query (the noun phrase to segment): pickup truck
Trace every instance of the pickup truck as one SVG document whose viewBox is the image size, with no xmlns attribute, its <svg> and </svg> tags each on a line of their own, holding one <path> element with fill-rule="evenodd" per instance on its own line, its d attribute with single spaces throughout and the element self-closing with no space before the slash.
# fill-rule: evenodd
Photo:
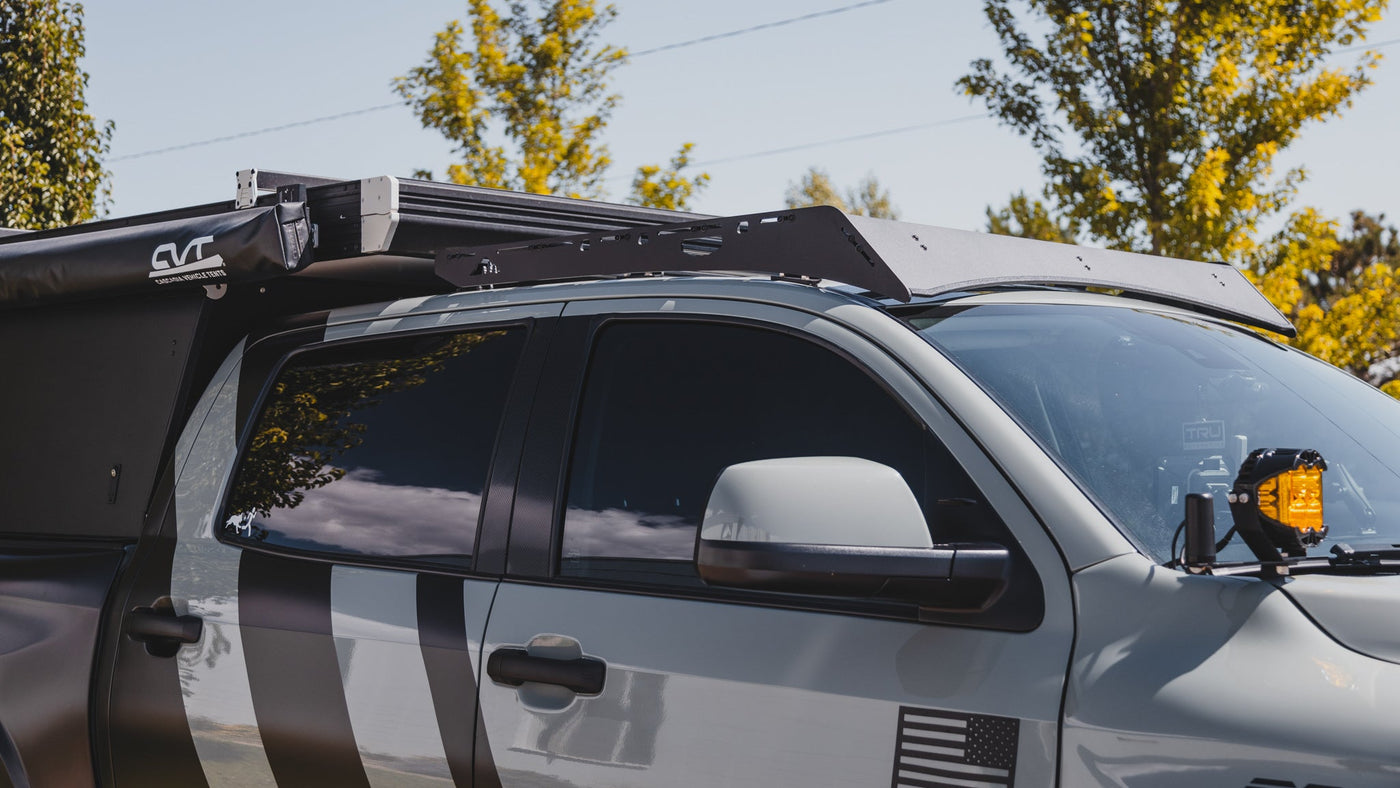
<svg viewBox="0 0 1400 788">
<path fill-rule="evenodd" d="M 1232 267 L 874 220 L 820 207 L 718 218 L 384 177 L 349 182 L 244 170 L 235 200 L 0 239 L 0 786 L 665 786 L 1376 786 L 1400 784 L 1400 405 L 1365 383 L 1273 340 L 1293 327 Z"/>
</svg>

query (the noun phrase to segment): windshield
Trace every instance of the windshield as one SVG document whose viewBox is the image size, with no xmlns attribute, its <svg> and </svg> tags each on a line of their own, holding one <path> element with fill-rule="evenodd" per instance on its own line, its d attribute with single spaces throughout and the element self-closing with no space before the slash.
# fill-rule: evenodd
<svg viewBox="0 0 1400 788">
<path fill-rule="evenodd" d="M 1195 491 L 1214 493 L 1216 533 L 1223 537 L 1232 522 L 1225 496 L 1247 452 L 1258 447 L 1318 449 L 1330 467 L 1323 475 L 1325 519 L 1330 533 L 1309 555 L 1325 555 L 1333 543 L 1400 542 L 1400 403 L 1342 371 L 1240 329 L 1178 315 L 1106 305 L 1040 304 L 986 304 L 939 307 L 905 316 L 926 339 L 951 358 L 1004 406 L 1124 529 L 1162 563 L 1170 559 L 1172 536 L 1183 518 L 1184 496 Z M 1251 560 L 1253 556 L 1238 537 L 1218 555 L 1221 562 Z"/>
</svg>

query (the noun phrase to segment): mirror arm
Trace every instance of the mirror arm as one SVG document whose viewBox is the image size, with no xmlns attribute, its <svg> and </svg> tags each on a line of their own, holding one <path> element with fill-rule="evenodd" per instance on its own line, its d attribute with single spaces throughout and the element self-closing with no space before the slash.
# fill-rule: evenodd
<svg viewBox="0 0 1400 788">
<path fill-rule="evenodd" d="M 901 548 L 715 540 L 699 538 L 695 560 L 701 578 L 709 584 L 744 588 L 853 597 L 885 597 L 914 602 L 929 611 L 975 612 L 987 609 L 1000 597 L 1006 586 L 1010 563 L 1009 550 L 994 544 L 946 544 L 923 548 Z"/>
</svg>

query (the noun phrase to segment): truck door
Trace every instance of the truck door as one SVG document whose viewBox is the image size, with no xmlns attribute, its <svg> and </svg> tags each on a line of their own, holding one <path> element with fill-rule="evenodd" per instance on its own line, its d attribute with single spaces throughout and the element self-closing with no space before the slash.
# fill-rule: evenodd
<svg viewBox="0 0 1400 788">
<path fill-rule="evenodd" d="M 678 299 L 571 303 L 556 335 L 551 360 L 531 424 L 511 532 L 509 567 L 488 621 L 480 699 L 492 758 L 504 785 L 1030 786 L 1054 783 L 1061 697 L 1072 632 L 1072 611 L 1062 562 L 1041 528 L 990 461 L 914 379 L 872 343 L 826 320 L 769 306 Z M 1014 563 L 1006 595 L 982 613 L 938 613 L 884 601 L 710 587 L 698 579 L 692 557 L 710 486 L 725 466 L 753 460 L 807 456 L 858 457 L 898 469 L 925 512 L 935 542 L 995 541 L 1011 549 Z M 851 522 L 849 544 L 861 545 L 863 522 Z"/>
<path fill-rule="evenodd" d="M 180 444 L 171 510 L 162 529 L 165 557 L 157 549 L 129 598 L 113 685 L 110 772 L 116 784 L 471 785 L 477 724 L 476 687 L 480 640 L 501 567 L 509 495 L 491 495 L 492 488 L 512 489 L 528 397 L 539 369 L 527 349 L 541 343 L 552 308 L 493 309 L 488 317 L 406 305 L 392 318 L 345 323 L 333 312 L 327 328 L 278 336 L 254 344 L 215 381 Z M 151 677 L 175 667 L 177 691 L 156 687 Z M 168 595 L 154 596 L 161 572 L 168 571 Z"/>
</svg>

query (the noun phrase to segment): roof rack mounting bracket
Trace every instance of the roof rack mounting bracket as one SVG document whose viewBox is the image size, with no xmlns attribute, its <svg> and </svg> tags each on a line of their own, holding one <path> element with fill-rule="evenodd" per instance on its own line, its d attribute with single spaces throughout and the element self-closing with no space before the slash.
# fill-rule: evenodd
<svg viewBox="0 0 1400 788">
<path fill-rule="evenodd" d="M 253 207 L 256 203 L 258 187 L 258 171 L 254 169 L 244 169 L 236 172 L 237 185 L 235 203 L 235 209 L 245 209 Z"/>
<path fill-rule="evenodd" d="M 281 202 L 292 201 L 296 198 L 284 197 L 283 188 L 296 186 L 311 187 L 339 183 L 337 179 L 252 168 L 237 171 L 236 176 L 237 186 L 235 200 L 235 209 L 253 208 L 256 204 L 260 193 L 277 191 Z M 301 200 L 305 199 L 303 190 Z"/>
<path fill-rule="evenodd" d="M 361 254 L 372 254 L 388 252 L 400 221 L 400 192 L 398 179 L 392 176 L 379 176 L 360 180 Z"/>
</svg>

